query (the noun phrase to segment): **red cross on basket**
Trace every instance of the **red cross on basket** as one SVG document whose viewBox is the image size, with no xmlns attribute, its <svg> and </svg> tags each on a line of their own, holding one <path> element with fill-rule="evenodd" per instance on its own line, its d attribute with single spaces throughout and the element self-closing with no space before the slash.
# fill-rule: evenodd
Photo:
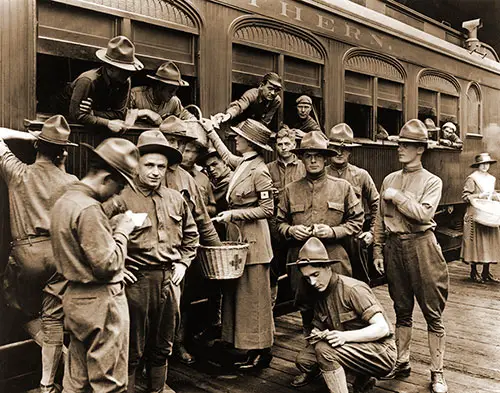
<svg viewBox="0 0 500 393">
<path fill-rule="evenodd" d="M 241 258 L 240 259 L 239 254 L 236 254 L 234 257 L 234 259 L 230 261 L 230 265 L 234 267 L 236 269 L 238 269 L 242 262 L 243 262 Z"/>
</svg>

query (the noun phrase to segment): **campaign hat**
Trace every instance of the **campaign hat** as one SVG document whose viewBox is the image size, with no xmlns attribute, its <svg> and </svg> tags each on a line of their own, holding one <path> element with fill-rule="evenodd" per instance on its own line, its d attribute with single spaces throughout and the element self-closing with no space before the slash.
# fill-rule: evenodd
<svg viewBox="0 0 500 393">
<path fill-rule="evenodd" d="M 168 160 L 169 165 L 179 164 L 182 160 L 182 154 L 179 150 L 174 148 L 175 147 L 170 146 L 164 134 L 160 130 L 156 129 L 148 130 L 142 132 L 139 136 L 138 141 L 136 145 L 141 155 L 149 153 L 158 153 L 162 154 L 166 156 Z"/>
<path fill-rule="evenodd" d="M 156 75 L 147 75 L 148 78 L 159 81 L 163 83 L 178 86 L 184 87 L 189 86 L 189 83 L 181 78 L 181 74 L 179 69 L 176 64 L 172 61 L 167 61 L 159 66 L 155 74 Z"/>
<path fill-rule="evenodd" d="M 394 138 L 397 142 L 413 143 L 428 144 L 428 129 L 422 121 L 418 119 L 411 119 L 404 124 L 400 131 L 399 135 Z"/>
<path fill-rule="evenodd" d="M 257 146 L 268 151 L 274 151 L 268 144 L 272 134 L 270 130 L 263 124 L 253 119 L 248 119 L 235 126 L 230 127 L 235 133 L 244 138 L 248 141 Z"/>
<path fill-rule="evenodd" d="M 159 131 L 160 131 L 166 135 L 174 136 L 182 139 L 187 142 L 191 142 L 196 140 L 197 138 L 193 136 L 188 135 L 188 127 L 186 123 L 181 119 L 173 115 L 170 115 L 162 121 L 159 127 Z"/>
<path fill-rule="evenodd" d="M 424 121 L 424 123 L 428 131 L 439 131 L 440 129 L 441 128 L 436 126 L 434 121 L 430 118 L 426 118 Z"/>
<path fill-rule="evenodd" d="M 359 144 L 354 142 L 353 130 L 348 124 L 344 123 L 339 123 L 330 129 L 328 136 L 330 145 L 340 147 L 353 147 L 362 146 Z"/>
<path fill-rule="evenodd" d="M 141 71 L 144 67 L 141 61 L 136 58 L 135 53 L 135 46 L 126 36 L 116 36 L 108 42 L 107 48 L 102 48 L 96 51 L 96 56 L 102 61 L 124 70 L 131 71 Z"/>
<path fill-rule="evenodd" d="M 316 237 L 310 237 L 304 244 L 299 251 L 298 257 L 296 261 L 291 263 L 288 263 L 287 266 L 295 265 L 296 266 L 303 266 L 311 264 L 322 264 L 320 263 L 329 264 L 336 263 L 342 261 L 336 260 L 332 260 L 328 255 L 327 249 L 324 245 L 321 240 Z"/>
<path fill-rule="evenodd" d="M 327 137 L 320 131 L 310 131 L 304 135 L 300 143 L 300 147 L 292 150 L 292 152 L 298 154 L 302 154 L 309 151 L 317 151 L 327 156 L 333 156 L 339 154 L 332 150 L 328 149 L 329 142 Z"/>
<path fill-rule="evenodd" d="M 70 127 L 63 115 L 54 115 L 45 121 L 43 125 L 42 129 L 40 133 L 36 132 L 28 131 L 33 135 L 39 140 L 43 141 L 50 144 L 62 146 L 78 146 L 78 144 L 70 142 L 69 138 L 71 131 Z"/>
<path fill-rule="evenodd" d="M 88 149 L 90 154 L 94 159 L 98 159 L 103 161 L 122 176 L 127 181 L 131 187 L 135 190 L 134 180 L 139 162 L 139 149 L 131 142 L 123 138 L 107 138 L 95 148 L 85 143 L 81 143 L 81 145 Z"/>
<path fill-rule="evenodd" d="M 475 156 L 475 160 L 473 164 L 472 164 L 469 166 L 474 168 L 477 167 L 481 164 L 489 163 L 492 164 L 497 162 L 496 160 L 492 159 L 489 153 L 482 153 L 480 154 Z"/>
</svg>

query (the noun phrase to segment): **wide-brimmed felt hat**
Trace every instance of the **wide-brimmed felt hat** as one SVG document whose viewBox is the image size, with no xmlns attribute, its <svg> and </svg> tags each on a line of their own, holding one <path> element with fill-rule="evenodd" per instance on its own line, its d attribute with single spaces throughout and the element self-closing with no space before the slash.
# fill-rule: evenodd
<svg viewBox="0 0 500 393">
<path fill-rule="evenodd" d="M 189 83 L 183 80 L 182 80 L 180 71 L 177 66 L 173 61 L 167 61 L 159 66 L 157 70 L 155 75 L 147 75 L 147 77 L 161 82 L 172 85 L 186 87 L 184 86 L 189 86 Z"/>
<path fill-rule="evenodd" d="M 232 126 L 231 128 L 235 133 L 244 138 L 248 141 L 259 147 L 269 151 L 274 151 L 268 144 L 271 137 L 271 132 L 264 124 L 252 119 L 248 119 L 234 127 Z"/>
<path fill-rule="evenodd" d="M 339 123 L 330 129 L 328 136 L 329 141 L 331 146 L 346 147 L 355 147 L 362 145 L 354 142 L 353 131 L 349 125 L 345 123 Z"/>
<path fill-rule="evenodd" d="M 30 131 L 28 132 L 33 135 L 39 140 L 52 144 L 62 146 L 78 146 L 78 144 L 70 142 L 69 138 L 71 131 L 70 127 L 63 115 L 54 115 L 45 121 L 42 128 L 41 133 L 37 133 Z"/>
<path fill-rule="evenodd" d="M 167 135 L 173 136 L 184 139 L 187 142 L 195 141 L 196 137 L 191 136 L 187 134 L 188 130 L 188 127 L 184 121 L 175 116 L 171 115 L 162 121 L 158 129 L 163 133 Z"/>
<path fill-rule="evenodd" d="M 263 78 L 263 80 L 265 80 L 273 85 L 277 87 L 282 88 L 282 81 L 281 77 L 276 73 L 274 72 L 270 72 L 266 74 L 265 74 Z"/>
<path fill-rule="evenodd" d="M 96 51 L 96 56 L 102 61 L 122 69 L 129 71 L 138 71 L 144 68 L 142 62 L 135 57 L 135 46 L 126 36 L 116 36 L 109 41 L 107 48 L 102 48 Z"/>
<path fill-rule="evenodd" d="M 428 144 L 428 129 L 422 121 L 418 119 L 411 119 L 404 124 L 400 131 L 399 135 L 393 139 L 398 142 L 413 143 Z"/>
<path fill-rule="evenodd" d="M 438 131 L 442 128 L 436 126 L 434 121 L 430 118 L 426 118 L 424 121 L 424 123 L 428 131 Z"/>
<path fill-rule="evenodd" d="M 492 159 L 489 153 L 482 153 L 480 154 L 475 156 L 475 162 L 469 166 L 475 168 L 475 167 L 479 167 L 480 164 L 490 163 L 491 164 L 498 162 L 496 160 Z"/>
<path fill-rule="evenodd" d="M 455 133 L 457 129 L 455 124 L 452 122 L 447 122 L 441 127 L 442 129 L 447 128 L 452 128 L 452 129 Z"/>
<path fill-rule="evenodd" d="M 182 162 L 182 153 L 178 150 L 171 146 L 169 144 L 164 134 L 159 130 L 154 129 L 150 130 L 146 130 L 139 135 L 138 141 L 136 145 L 141 155 L 149 153 L 159 153 L 164 155 L 167 157 L 169 165 L 173 165 Z"/>
<path fill-rule="evenodd" d="M 320 131 L 310 131 L 304 135 L 300 143 L 300 147 L 292 150 L 292 152 L 298 154 L 302 154 L 309 151 L 317 151 L 327 156 L 337 155 L 338 153 L 328 148 L 329 142 L 327 137 Z"/>
<path fill-rule="evenodd" d="M 102 160 L 121 175 L 135 191 L 136 188 L 134 182 L 139 161 L 139 149 L 131 142 L 122 138 L 109 138 L 105 140 L 95 148 L 85 143 L 81 143 L 81 146 L 85 146 L 94 157 L 95 158 Z"/>
<path fill-rule="evenodd" d="M 311 97 L 310 97 L 306 95 L 301 95 L 298 99 L 297 97 L 296 103 L 297 105 L 302 104 L 307 104 L 312 105 L 312 101 Z"/>
<path fill-rule="evenodd" d="M 321 240 L 316 237 L 310 237 L 301 248 L 298 255 L 298 259 L 294 262 L 286 264 L 289 266 L 294 265 L 298 266 L 302 266 L 312 264 L 321 264 L 319 263 L 330 264 L 340 262 L 339 260 L 331 260 L 325 247 Z"/>
</svg>

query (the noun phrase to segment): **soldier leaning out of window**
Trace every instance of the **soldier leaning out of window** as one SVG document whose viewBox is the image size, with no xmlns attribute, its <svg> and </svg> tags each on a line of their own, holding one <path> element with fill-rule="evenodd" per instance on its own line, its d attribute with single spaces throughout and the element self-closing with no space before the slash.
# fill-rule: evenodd
<svg viewBox="0 0 500 393">
<path fill-rule="evenodd" d="M 453 147 L 458 149 L 462 149 L 463 145 L 462 141 L 456 133 L 456 128 L 455 124 L 451 122 L 447 122 L 442 126 L 441 133 L 440 144 L 446 146 Z"/>
</svg>

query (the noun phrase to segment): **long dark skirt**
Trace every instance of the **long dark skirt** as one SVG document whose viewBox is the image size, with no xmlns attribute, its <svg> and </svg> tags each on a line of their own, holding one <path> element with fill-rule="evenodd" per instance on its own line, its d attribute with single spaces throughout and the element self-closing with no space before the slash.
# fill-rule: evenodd
<svg viewBox="0 0 500 393">
<path fill-rule="evenodd" d="M 222 328 L 222 340 L 231 343 L 238 349 L 248 350 L 253 349 L 261 349 L 271 347 L 273 343 L 273 333 L 274 329 L 271 302 L 269 264 L 246 265 L 243 275 L 239 278 L 226 283 L 223 291 Z"/>
</svg>

